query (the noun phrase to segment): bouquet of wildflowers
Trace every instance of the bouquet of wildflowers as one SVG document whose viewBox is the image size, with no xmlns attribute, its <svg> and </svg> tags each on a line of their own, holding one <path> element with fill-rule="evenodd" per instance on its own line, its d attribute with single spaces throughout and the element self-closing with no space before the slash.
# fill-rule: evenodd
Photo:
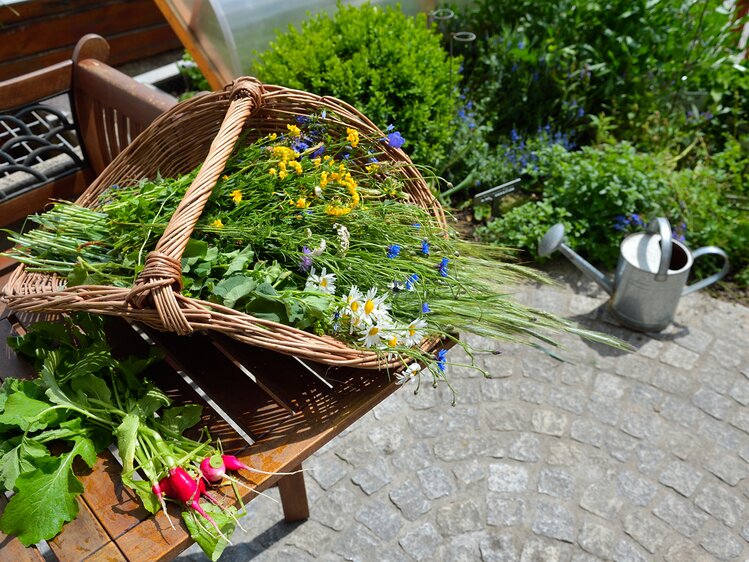
<svg viewBox="0 0 749 562">
<path fill-rule="evenodd" d="M 430 354 L 423 342 L 455 337 L 463 329 L 489 337 L 552 343 L 546 334 L 549 329 L 579 332 L 574 326 L 547 313 L 520 306 L 505 295 L 507 285 L 539 276 L 527 269 L 507 262 L 502 250 L 461 240 L 434 211 L 415 204 L 404 188 L 404 175 L 396 172 L 401 164 L 382 157 L 383 146 L 400 147 L 405 139 L 390 127 L 382 138 L 366 138 L 357 130 L 340 126 L 333 115 L 324 113 L 297 117 L 283 135 L 271 134 L 251 143 L 239 143 L 212 193 L 182 257 L 183 294 L 225 306 L 256 317 L 337 338 L 352 347 L 366 348 L 382 355 L 384 365 L 410 365 L 397 376 L 402 383 L 415 377 L 425 364 L 435 381 L 444 377 L 446 353 Z M 40 228 L 10 237 L 18 246 L 8 254 L 26 264 L 29 271 L 53 272 L 66 276 L 68 286 L 100 284 L 130 287 L 198 170 L 181 177 L 144 180 L 125 186 L 113 186 L 104 193 L 96 210 L 60 202 L 49 212 L 33 218 Z"/>
</svg>

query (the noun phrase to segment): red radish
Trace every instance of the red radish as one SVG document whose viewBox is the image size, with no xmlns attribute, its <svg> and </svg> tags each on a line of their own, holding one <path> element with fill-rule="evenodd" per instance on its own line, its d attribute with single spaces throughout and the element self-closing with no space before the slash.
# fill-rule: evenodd
<svg viewBox="0 0 749 562">
<path fill-rule="evenodd" d="M 171 497 L 173 492 L 170 484 L 167 478 L 165 478 L 152 486 L 152 491 L 159 501 L 172 529 L 175 529 L 174 525 L 168 512 L 164 498 L 167 497 Z"/>
<path fill-rule="evenodd" d="M 170 470 L 170 474 L 168 480 L 173 492 L 173 497 L 187 504 L 192 503 L 199 494 L 197 481 L 190 476 L 182 467 L 176 467 Z"/>
<path fill-rule="evenodd" d="M 200 467 L 202 475 L 210 482 L 215 483 L 221 481 L 225 475 L 227 466 L 221 456 L 217 454 L 204 458 L 201 462 Z"/>
</svg>

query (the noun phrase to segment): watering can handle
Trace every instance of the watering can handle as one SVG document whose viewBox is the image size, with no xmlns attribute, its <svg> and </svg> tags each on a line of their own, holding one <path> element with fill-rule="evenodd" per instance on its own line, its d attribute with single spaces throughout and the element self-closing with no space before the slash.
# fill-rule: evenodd
<svg viewBox="0 0 749 562">
<path fill-rule="evenodd" d="M 654 234 L 659 233 L 661 237 L 661 257 L 658 271 L 655 277 L 655 281 L 665 281 L 667 278 L 668 270 L 671 262 L 672 252 L 672 233 L 670 224 L 666 218 L 662 217 L 658 217 L 648 225 L 648 233 Z"/>
<path fill-rule="evenodd" d="M 708 246 L 699 248 L 693 252 L 693 256 L 695 259 L 703 255 L 711 254 L 715 254 L 723 257 L 724 262 L 721 271 L 684 288 L 681 296 L 694 292 L 720 280 L 728 273 L 730 266 L 729 259 L 726 253 L 721 248 L 714 246 Z"/>
</svg>

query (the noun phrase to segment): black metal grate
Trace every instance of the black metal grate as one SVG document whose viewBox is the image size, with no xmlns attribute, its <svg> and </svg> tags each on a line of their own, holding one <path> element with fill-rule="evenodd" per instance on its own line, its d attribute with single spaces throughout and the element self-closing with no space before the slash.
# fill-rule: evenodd
<svg viewBox="0 0 749 562">
<path fill-rule="evenodd" d="M 64 111 L 46 104 L 34 104 L 20 109 L 13 113 L 0 114 L 0 202 L 24 193 L 45 184 L 51 180 L 65 175 L 82 167 L 83 163 L 78 140 L 73 123 L 69 121 Z"/>
</svg>

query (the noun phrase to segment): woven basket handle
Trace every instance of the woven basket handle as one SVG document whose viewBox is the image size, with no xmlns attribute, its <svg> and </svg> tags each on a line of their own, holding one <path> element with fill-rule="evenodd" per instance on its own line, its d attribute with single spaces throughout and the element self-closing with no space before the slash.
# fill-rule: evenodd
<svg viewBox="0 0 749 562">
<path fill-rule="evenodd" d="M 218 132 L 213 140 L 206 158 L 199 171 L 170 220 L 155 249 L 147 255 L 143 269 L 125 300 L 133 306 L 142 309 L 149 296 L 166 328 L 181 335 L 191 333 L 192 329 L 177 301 L 175 293 L 182 289 L 181 270 L 181 258 L 196 224 L 232 152 L 246 120 L 262 103 L 262 89 L 259 83 L 249 78 L 239 78 L 233 83 L 230 96 L 231 102 Z"/>
</svg>

